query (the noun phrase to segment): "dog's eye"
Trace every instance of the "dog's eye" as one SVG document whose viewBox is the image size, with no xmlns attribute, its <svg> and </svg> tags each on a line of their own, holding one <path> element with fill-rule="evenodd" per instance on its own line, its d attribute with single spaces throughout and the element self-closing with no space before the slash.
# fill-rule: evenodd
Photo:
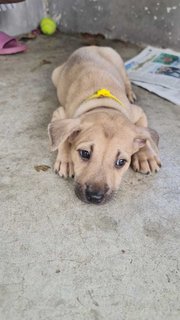
<svg viewBox="0 0 180 320">
<path fill-rule="evenodd" d="M 91 156 L 91 153 L 90 152 L 86 150 L 80 150 L 82 149 L 78 150 L 80 157 L 84 160 L 89 160 Z"/>
<path fill-rule="evenodd" d="M 126 164 L 127 160 L 123 159 L 117 159 L 115 163 L 115 167 L 117 168 L 121 168 L 122 167 Z"/>
</svg>

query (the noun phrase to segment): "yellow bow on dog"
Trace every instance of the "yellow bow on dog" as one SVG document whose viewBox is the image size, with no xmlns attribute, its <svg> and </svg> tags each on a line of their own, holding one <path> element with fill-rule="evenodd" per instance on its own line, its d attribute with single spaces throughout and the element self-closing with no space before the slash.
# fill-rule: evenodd
<svg viewBox="0 0 180 320">
<path fill-rule="evenodd" d="M 126 107 L 122 102 L 122 101 L 118 99 L 118 98 L 113 95 L 112 95 L 110 91 L 104 88 L 102 89 L 101 89 L 96 92 L 92 95 L 87 98 L 87 100 L 90 100 L 91 99 L 105 97 L 110 98 L 114 100 L 120 104 L 121 106 Z"/>
</svg>

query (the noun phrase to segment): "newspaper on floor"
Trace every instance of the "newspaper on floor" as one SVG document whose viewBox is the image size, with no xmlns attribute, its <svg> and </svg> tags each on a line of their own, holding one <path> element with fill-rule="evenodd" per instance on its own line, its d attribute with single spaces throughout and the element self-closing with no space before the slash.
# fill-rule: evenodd
<svg viewBox="0 0 180 320">
<path fill-rule="evenodd" d="M 152 47 L 147 47 L 138 55 L 125 63 L 126 70 L 131 81 L 135 84 L 157 94 L 158 95 L 180 106 L 180 53 L 174 51 L 169 49 L 159 49 Z"/>
</svg>

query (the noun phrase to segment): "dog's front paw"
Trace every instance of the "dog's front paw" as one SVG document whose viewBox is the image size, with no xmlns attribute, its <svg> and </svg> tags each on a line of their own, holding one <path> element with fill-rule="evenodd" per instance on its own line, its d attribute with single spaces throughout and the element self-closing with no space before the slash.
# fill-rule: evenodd
<svg viewBox="0 0 180 320">
<path fill-rule="evenodd" d="M 155 173 L 158 172 L 161 166 L 161 162 L 158 156 L 155 152 L 155 151 L 147 147 L 145 147 L 141 149 L 136 153 L 132 156 L 131 162 L 131 166 L 134 171 L 139 172 L 145 174 Z"/>
<path fill-rule="evenodd" d="M 54 169 L 55 173 L 59 175 L 60 177 L 67 178 L 73 178 L 74 176 L 74 167 L 72 162 L 67 162 L 59 160 L 61 159 L 56 159 L 56 161 L 54 165 Z"/>
<path fill-rule="evenodd" d="M 129 89 L 127 93 L 128 101 L 129 99 L 130 103 L 134 103 L 136 100 L 137 99 L 135 93 L 131 90 L 133 89 Z"/>
</svg>

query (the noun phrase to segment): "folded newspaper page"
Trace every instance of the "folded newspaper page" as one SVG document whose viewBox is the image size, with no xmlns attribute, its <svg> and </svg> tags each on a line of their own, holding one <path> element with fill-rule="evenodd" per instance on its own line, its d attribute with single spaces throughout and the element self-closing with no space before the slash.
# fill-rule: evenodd
<svg viewBox="0 0 180 320">
<path fill-rule="evenodd" d="M 180 106 L 180 53 L 174 51 L 169 49 L 159 49 L 152 47 L 147 47 L 138 55 L 125 63 L 126 70 L 130 79 L 133 83 L 150 91 Z"/>
</svg>

